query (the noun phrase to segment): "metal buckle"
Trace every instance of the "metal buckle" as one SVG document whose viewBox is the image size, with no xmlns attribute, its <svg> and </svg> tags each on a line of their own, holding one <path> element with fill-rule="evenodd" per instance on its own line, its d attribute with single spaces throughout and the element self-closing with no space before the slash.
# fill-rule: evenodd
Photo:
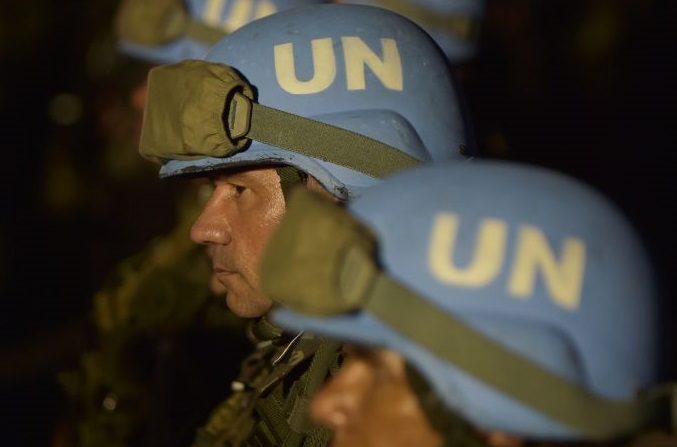
<svg viewBox="0 0 677 447">
<path fill-rule="evenodd" d="M 226 105 L 227 125 L 227 129 L 228 135 L 232 141 L 235 141 L 246 136 L 250 132 L 251 122 L 252 104 L 251 100 L 240 92 L 235 92 L 229 98 Z"/>
</svg>

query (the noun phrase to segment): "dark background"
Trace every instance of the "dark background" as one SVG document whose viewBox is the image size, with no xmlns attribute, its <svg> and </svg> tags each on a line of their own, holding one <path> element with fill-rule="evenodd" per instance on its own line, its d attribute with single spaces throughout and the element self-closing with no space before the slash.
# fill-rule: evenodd
<svg viewBox="0 0 677 447">
<path fill-rule="evenodd" d="M 173 194 L 153 179 L 154 168 L 137 163 L 133 150 L 122 141 L 131 133 L 129 95 L 146 68 L 116 54 L 108 29 L 115 1 L 7 0 L 0 6 L 0 178 L 2 182 L 0 204 L 0 443 L 4 445 L 50 445 L 56 424 L 63 415 L 65 399 L 55 375 L 75 363 L 88 338 L 92 296 L 114 263 L 137 251 L 151 238 L 171 228 L 174 216 Z M 666 375 L 674 376 L 675 284 L 671 260 L 676 241 L 674 207 L 675 178 L 674 149 L 675 72 L 677 11 L 674 2 L 646 0 L 555 1 L 495 0 L 490 3 L 477 58 L 459 70 L 481 152 L 484 156 L 524 161 L 555 168 L 591 183 L 618 203 L 638 228 L 656 263 L 665 298 Z M 116 149 L 125 163 L 117 166 Z"/>
</svg>

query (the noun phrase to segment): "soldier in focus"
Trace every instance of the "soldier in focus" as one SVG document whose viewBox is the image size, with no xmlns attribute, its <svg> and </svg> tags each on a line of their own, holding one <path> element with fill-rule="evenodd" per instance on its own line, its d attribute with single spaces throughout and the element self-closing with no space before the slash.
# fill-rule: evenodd
<svg viewBox="0 0 677 447">
<path fill-rule="evenodd" d="M 285 334 L 264 317 L 274 305 L 259 289 L 258 269 L 263 246 L 285 212 L 288 189 L 297 184 L 319 192 L 332 201 L 345 203 L 379 181 L 382 176 L 425 162 L 440 160 L 463 160 L 470 151 L 456 87 L 439 48 L 424 32 L 403 17 L 382 9 L 344 5 L 321 5 L 282 12 L 246 25 L 218 42 L 203 59 L 154 68 L 149 75 L 147 104 L 140 148 L 144 157 L 161 163 L 160 177 L 208 178 L 215 189 L 191 230 L 193 240 L 206 246 L 212 262 L 213 280 L 225 287 L 228 307 L 239 316 L 253 319 L 249 332 L 257 341 L 256 351 L 244 361 L 240 376 L 232 385 L 234 393 L 216 409 L 195 440 L 194 446 L 249 445 L 324 446 L 331 435 L 308 421 L 307 402 L 337 364 L 338 345 L 305 333 Z"/>
</svg>

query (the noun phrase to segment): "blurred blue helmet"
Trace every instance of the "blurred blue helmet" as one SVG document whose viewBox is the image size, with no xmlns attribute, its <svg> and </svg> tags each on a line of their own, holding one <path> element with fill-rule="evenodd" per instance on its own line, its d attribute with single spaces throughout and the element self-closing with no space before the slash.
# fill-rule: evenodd
<svg viewBox="0 0 677 447">
<path fill-rule="evenodd" d="M 445 405 L 481 430 L 505 432 L 534 439 L 569 440 L 615 437 L 634 427 L 637 394 L 657 381 L 657 302 L 652 271 L 645 251 L 629 223 L 609 201 L 581 182 L 547 170 L 510 163 L 479 162 L 463 164 L 440 164 L 400 173 L 370 190 L 349 205 L 350 214 L 374 233 L 377 244 L 377 262 L 388 281 L 374 280 L 364 303 L 350 312 L 302 315 L 308 308 L 278 309 L 273 320 L 284 327 L 312 332 L 345 341 L 399 351 L 426 380 Z M 364 283 L 365 266 L 341 269 L 357 274 L 350 283 Z M 298 268 L 288 250 L 286 262 Z M 396 297 L 402 291 L 409 301 Z M 302 234 L 290 245 L 298 245 Z"/>
<path fill-rule="evenodd" d="M 377 6 L 391 10 L 407 17 L 425 29 L 443 50 L 452 65 L 462 63 L 475 55 L 477 50 L 479 35 L 479 28 L 485 12 L 486 0 L 343 0 L 344 3 L 350 3 Z"/>
<path fill-rule="evenodd" d="M 421 161 L 465 159 L 462 150 L 468 146 L 457 88 L 448 70 L 444 56 L 429 36 L 406 18 L 379 8 L 350 5 L 316 5 L 282 12 L 251 23 L 223 39 L 211 49 L 205 59 L 210 62 L 228 65 L 238 71 L 253 88 L 260 104 L 333 125 L 377 140 Z M 376 179 L 355 170 L 253 140 L 250 147 L 232 156 L 165 161 L 160 173 L 162 177 L 199 173 L 236 166 L 277 163 L 291 165 L 313 176 L 337 197 L 348 198 L 359 194 L 362 189 L 375 183 Z"/>
<path fill-rule="evenodd" d="M 187 59 L 202 58 L 213 44 L 222 37 L 234 31 L 247 23 L 283 10 L 304 5 L 326 3 L 327 0 L 124 0 L 118 11 L 116 19 L 116 30 L 121 51 L 131 56 L 153 63 L 172 63 Z"/>
</svg>

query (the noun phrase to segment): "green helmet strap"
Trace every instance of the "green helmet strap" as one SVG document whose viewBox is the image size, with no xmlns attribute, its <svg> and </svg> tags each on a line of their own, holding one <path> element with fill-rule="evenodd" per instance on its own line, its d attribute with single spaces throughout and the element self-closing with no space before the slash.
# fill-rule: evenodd
<svg viewBox="0 0 677 447">
<path fill-rule="evenodd" d="M 199 42 L 212 45 L 228 34 L 223 31 L 209 26 L 191 18 L 180 0 L 125 0 L 119 9 L 116 19 L 116 31 L 118 36 L 133 43 L 143 45 L 158 45 L 165 44 L 181 37 L 188 37 Z"/>
<path fill-rule="evenodd" d="M 253 140 L 352 169 L 374 177 L 381 177 L 418 164 L 418 160 L 391 146 L 354 132 L 307 118 L 264 106 L 253 101 L 253 89 L 231 68 L 225 65 L 193 60 L 154 68 L 149 74 L 148 95 L 139 152 L 144 156 L 155 161 L 165 159 L 191 159 L 209 157 L 227 157 L 246 149 L 247 144 Z"/>
<path fill-rule="evenodd" d="M 677 394 L 677 387 L 671 386 L 645 393 L 635 400 L 623 401 L 611 400 L 592 394 L 577 385 L 550 372 L 538 364 L 492 340 L 448 312 L 444 312 L 381 271 L 374 262 L 375 244 L 370 232 L 340 208 L 304 189 L 292 191 L 285 217 L 271 240 L 263 261 L 262 278 L 263 289 L 271 298 L 296 311 L 312 315 L 327 316 L 359 310 L 370 313 L 396 331 L 484 383 L 594 440 L 605 440 L 642 429 L 657 422 L 662 426 L 671 422 L 657 420 L 672 412 L 669 407 Z"/>
<path fill-rule="evenodd" d="M 295 187 L 304 183 L 307 177 L 305 173 L 292 166 L 283 166 L 275 168 L 280 178 L 280 183 L 285 200 L 288 200 L 290 193 Z"/>
</svg>

